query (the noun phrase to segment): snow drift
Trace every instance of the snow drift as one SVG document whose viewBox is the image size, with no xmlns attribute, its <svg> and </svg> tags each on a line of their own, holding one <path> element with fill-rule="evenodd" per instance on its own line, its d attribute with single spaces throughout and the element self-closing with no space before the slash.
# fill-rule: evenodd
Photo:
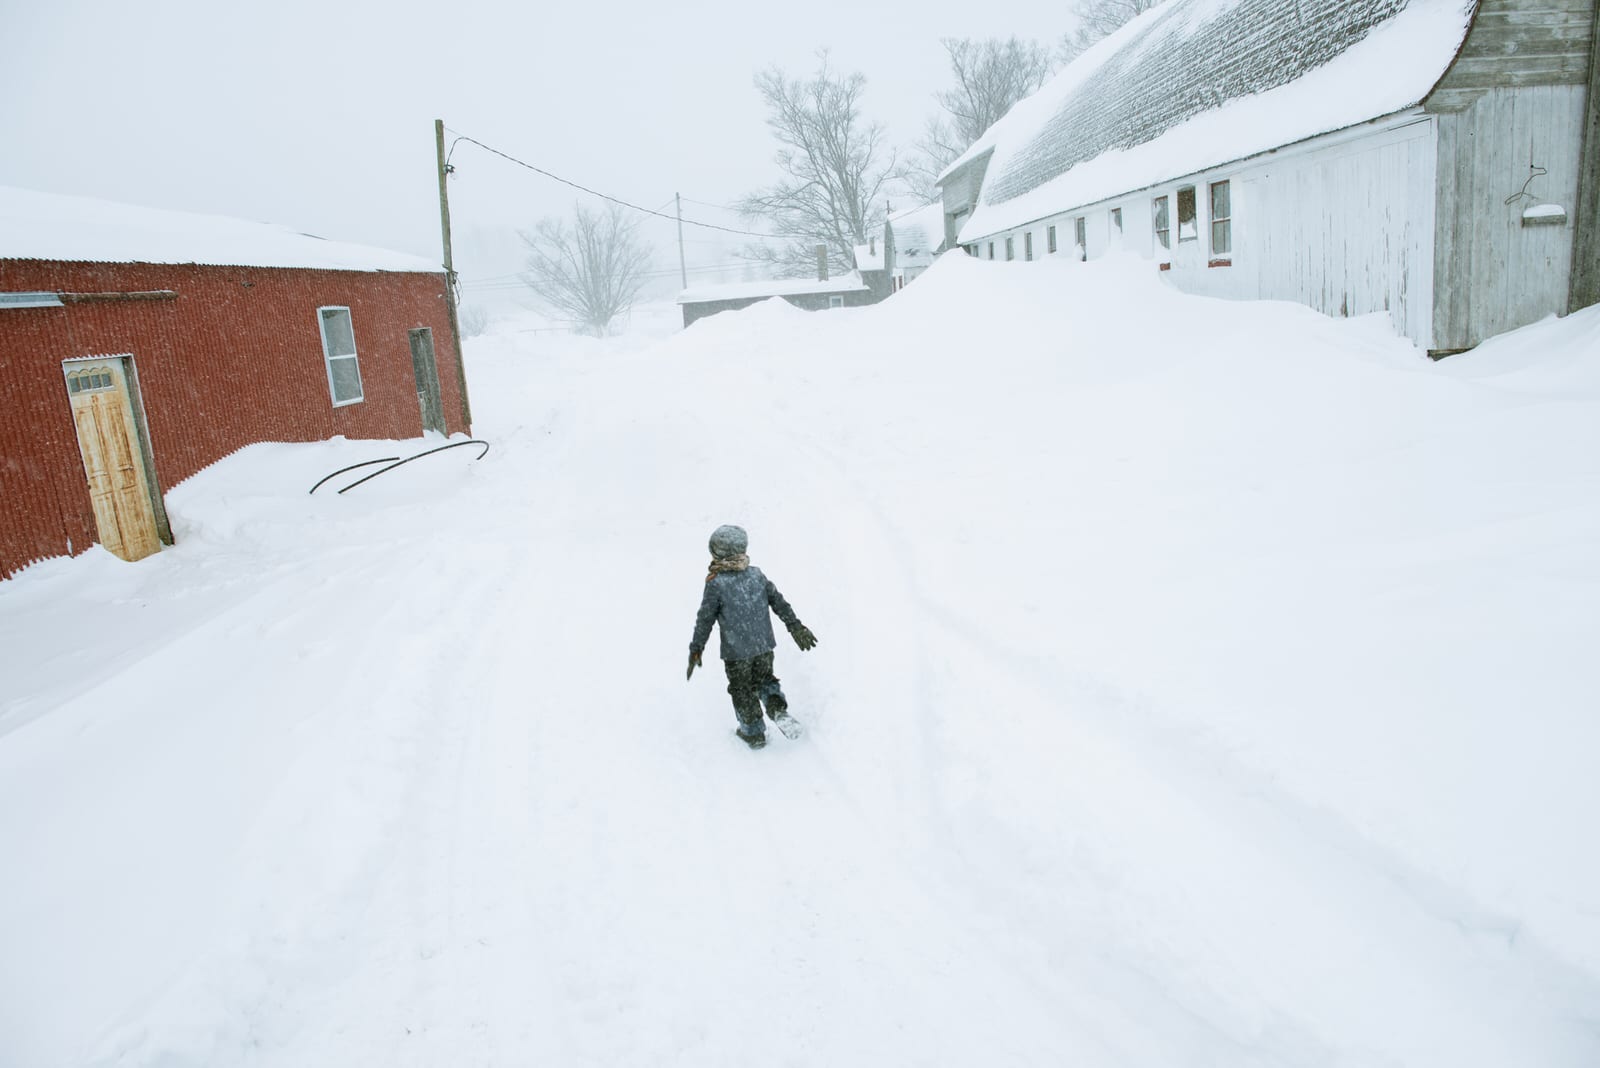
<svg viewBox="0 0 1600 1068">
<path fill-rule="evenodd" d="M 0 712 L 0 1062 L 23 1064 L 568 1064 L 1589 1065 L 1600 1059 L 1600 860 L 1593 849 L 1600 574 L 1600 308 L 1546 322 L 1436 366 L 1374 321 L 1334 322 L 1297 306 L 1214 302 L 1170 291 L 1137 259 L 1002 265 L 950 256 L 881 306 L 804 315 L 779 302 L 605 342 L 492 332 L 467 351 L 484 461 L 457 457 L 338 496 L 304 491 L 329 470 L 418 442 L 253 446 L 169 495 L 178 546 L 132 567 L 99 552 L 34 566 L 0 588 L 6 694 Z M 777 670 L 808 738 L 745 751 L 714 667 L 685 686 L 682 668 L 711 528 L 728 521 L 750 530 L 751 553 L 822 639 L 813 654 L 780 647 Z"/>
</svg>

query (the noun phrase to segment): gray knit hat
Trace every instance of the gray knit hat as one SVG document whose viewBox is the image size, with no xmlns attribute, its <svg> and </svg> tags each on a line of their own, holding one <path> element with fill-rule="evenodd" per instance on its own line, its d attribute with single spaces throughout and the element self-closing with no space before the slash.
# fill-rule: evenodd
<svg viewBox="0 0 1600 1068">
<path fill-rule="evenodd" d="M 724 525 L 718 527 L 710 536 L 709 547 L 714 558 L 725 558 L 735 556 L 745 553 L 748 545 L 748 536 L 744 529 L 735 525 Z"/>
</svg>

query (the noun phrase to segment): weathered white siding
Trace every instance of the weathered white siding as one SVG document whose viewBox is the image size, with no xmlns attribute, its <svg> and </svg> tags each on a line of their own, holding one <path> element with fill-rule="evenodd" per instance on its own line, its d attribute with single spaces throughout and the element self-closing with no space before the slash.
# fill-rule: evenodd
<svg viewBox="0 0 1600 1068">
<path fill-rule="evenodd" d="M 1397 331 L 1425 349 L 1431 348 L 1433 273 L 1435 130 L 1431 119 L 1422 115 L 1400 126 L 1310 151 L 1272 155 L 1240 171 L 1234 194 L 1234 266 L 1214 273 L 1228 275 L 1229 296 L 1299 301 L 1329 315 L 1350 316 L 1386 312 Z"/>
<path fill-rule="evenodd" d="M 1432 348 L 1445 351 L 1467 349 L 1494 335 L 1567 310 L 1573 247 L 1572 217 L 1576 208 L 1585 90 L 1581 85 L 1551 85 L 1486 90 L 1461 112 L 1439 114 L 1438 238 L 1435 269 L 1439 287 Z M 1560 205 L 1570 218 L 1559 226 L 1523 226 L 1523 212 L 1534 203 Z M 1535 176 L 1533 166 L 1548 172 Z M 1516 197 L 1525 187 L 1529 197 Z"/>
<path fill-rule="evenodd" d="M 1388 314 L 1397 331 L 1430 349 L 1432 320 L 1435 144 L 1433 117 L 1417 112 L 1386 122 L 1336 134 L 1057 215 L 1019 229 L 994 235 L 997 259 L 1002 258 L 1005 239 L 1013 236 L 1020 260 L 1024 232 L 1035 232 L 1035 259 L 1045 256 L 1047 226 L 1057 226 L 1059 256 L 1074 256 L 1076 219 L 1084 218 L 1087 258 L 1095 259 L 1115 249 L 1132 251 L 1169 266 L 1167 278 L 1186 292 L 1231 299 L 1279 299 L 1303 303 L 1330 315 Z M 1218 255 L 1211 247 L 1210 184 L 1231 183 L 1232 252 Z M 1187 186 L 1195 189 L 1196 222 L 1192 238 L 1180 236 L 1177 193 Z M 1152 225 L 1154 200 L 1167 196 L 1172 247 L 1159 246 Z M 1115 208 L 1123 210 L 1120 234 L 1110 219 Z M 987 257 L 987 236 L 980 244 L 980 255 Z"/>
</svg>

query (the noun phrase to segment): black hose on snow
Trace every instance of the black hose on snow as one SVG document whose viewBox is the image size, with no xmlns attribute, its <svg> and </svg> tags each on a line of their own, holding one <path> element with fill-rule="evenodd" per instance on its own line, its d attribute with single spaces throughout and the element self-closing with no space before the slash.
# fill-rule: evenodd
<svg viewBox="0 0 1600 1068">
<path fill-rule="evenodd" d="M 341 468 L 329 474 L 317 482 L 307 493 L 312 494 L 321 486 L 338 475 L 355 469 L 376 464 L 394 462 L 400 458 L 394 457 L 366 461 Z"/>
<path fill-rule="evenodd" d="M 365 482 L 414 460 L 439 452 L 468 445 L 479 445 L 483 447 L 477 459 L 482 459 L 489 450 L 490 446 L 488 442 L 476 439 L 472 439 L 443 445 L 395 462 L 340 489 L 338 493 L 342 494 Z"/>
</svg>

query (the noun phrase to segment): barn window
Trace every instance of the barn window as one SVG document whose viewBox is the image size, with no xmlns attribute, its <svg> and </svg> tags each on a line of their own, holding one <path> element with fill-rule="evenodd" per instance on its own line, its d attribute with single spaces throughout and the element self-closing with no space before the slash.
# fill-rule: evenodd
<svg viewBox="0 0 1600 1068">
<path fill-rule="evenodd" d="M 1153 206 L 1153 226 L 1157 242 L 1161 247 L 1170 249 L 1171 245 L 1170 227 L 1169 198 L 1165 196 L 1161 196 L 1154 199 Z"/>
<path fill-rule="evenodd" d="M 363 401 L 363 392 L 350 312 L 347 307 L 324 307 L 319 309 L 319 320 L 331 395 L 335 407 Z"/>
<path fill-rule="evenodd" d="M 1213 257 L 1229 257 L 1231 253 L 1231 207 L 1230 184 L 1227 180 L 1210 184 L 1211 232 L 1211 253 Z"/>
<path fill-rule="evenodd" d="M 1024 255 L 1025 261 L 1031 261 L 1033 258 L 1033 240 L 1031 231 L 1024 233 Z"/>
<path fill-rule="evenodd" d="M 1086 227 L 1086 219 L 1082 215 L 1074 219 L 1074 229 L 1076 250 L 1080 260 L 1086 260 L 1087 256 Z"/>
<path fill-rule="evenodd" d="M 96 371 L 71 375 L 67 378 L 69 393 L 74 394 L 107 390 L 115 387 L 115 381 L 109 373 L 102 373 L 97 369 Z"/>
<path fill-rule="evenodd" d="M 1123 213 L 1121 207 L 1110 209 L 1111 237 L 1118 238 L 1123 234 Z"/>
<path fill-rule="evenodd" d="M 829 295 L 829 309 L 836 309 L 844 307 L 844 297 L 841 295 Z"/>
<path fill-rule="evenodd" d="M 1180 188 L 1177 192 L 1178 238 L 1180 242 L 1197 240 L 1197 204 L 1196 191 L 1193 186 Z"/>
<path fill-rule="evenodd" d="M 1005 258 L 1008 262 L 1014 259 L 1014 239 L 1009 236 L 1005 240 Z"/>
<path fill-rule="evenodd" d="M 1054 254 L 1057 250 L 1057 227 L 1051 224 L 1047 229 L 1047 252 Z"/>
</svg>

